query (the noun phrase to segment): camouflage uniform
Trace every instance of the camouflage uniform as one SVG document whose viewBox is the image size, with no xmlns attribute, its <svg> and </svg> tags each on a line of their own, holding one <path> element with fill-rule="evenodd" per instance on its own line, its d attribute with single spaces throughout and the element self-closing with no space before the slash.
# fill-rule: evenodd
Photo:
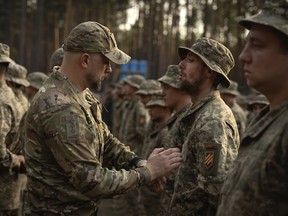
<svg viewBox="0 0 288 216">
<path fill-rule="evenodd" d="M 237 89 L 238 85 L 236 82 L 232 81 L 231 82 L 229 88 L 222 88 L 220 86 L 219 90 L 221 94 L 227 94 L 232 96 L 235 97 L 235 98 L 232 103 L 233 104 L 227 104 L 231 109 L 235 118 L 237 125 L 240 137 L 241 138 L 246 128 L 247 122 L 247 118 L 246 114 L 242 108 L 240 106 L 236 100 L 236 98 L 239 94 L 238 90 Z"/>
<path fill-rule="evenodd" d="M 216 213 L 218 198 L 223 181 L 232 163 L 237 156 L 239 143 L 239 136 L 237 126 L 232 111 L 224 102 L 221 98 L 219 91 L 211 91 L 207 96 L 194 103 L 181 120 L 179 129 L 184 132 L 185 141 L 182 147 L 183 163 L 180 167 L 175 180 L 175 188 L 171 203 L 170 210 L 170 215 L 213 215 Z M 229 50 L 217 41 L 205 38 L 201 38 L 195 42 L 191 48 L 179 47 L 178 52 L 182 60 L 184 59 L 189 51 L 199 56 L 210 69 L 218 73 L 221 77 L 221 84 L 227 87 L 229 86 L 229 80 L 226 76 L 234 65 L 234 60 Z"/>
<path fill-rule="evenodd" d="M 287 185 L 288 177 L 288 150 L 287 146 L 288 140 L 288 101 L 286 97 L 278 106 L 270 109 L 267 105 L 251 123 L 248 127 L 242 140 L 239 155 L 232 168 L 223 186 L 221 193 L 221 199 L 217 214 L 218 216 L 233 215 L 237 216 L 244 215 L 274 215 L 281 216 L 288 215 L 288 210 L 287 206 L 288 200 L 288 183 Z M 273 4 L 265 3 L 265 8 L 258 14 L 240 21 L 240 24 L 249 29 L 252 23 L 262 24 L 274 28 L 288 36 L 288 18 L 287 13 L 288 5 L 288 1 L 278 1 Z"/>
<path fill-rule="evenodd" d="M 15 169 L 15 165 L 19 162 L 18 156 L 10 151 L 10 146 L 16 143 L 15 135 L 17 132 L 20 120 L 23 114 L 21 107 L 21 105 L 18 100 L 15 96 L 11 88 L 7 86 L 5 80 L 0 80 L 0 126 L 1 124 L 0 133 L 0 173 L 1 171 L 0 180 L 0 215 L 17 215 L 17 210 L 19 206 L 20 192 L 18 177 L 18 170 Z M 9 46 L 0 43 L 0 63 L 7 63 L 11 64 L 13 61 L 9 57 Z"/>
<path fill-rule="evenodd" d="M 151 183 L 150 185 L 146 185 L 140 189 L 140 199 L 142 204 L 143 202 L 145 213 L 145 215 L 149 216 L 152 215 L 161 215 L 162 210 L 161 199 L 161 193 L 157 193 L 152 185 Z M 166 137 L 167 137 L 168 133 L 168 131 L 166 127 L 166 122 L 164 118 L 162 121 L 153 121 L 154 129 L 153 131 L 150 131 L 150 133 L 146 133 L 145 142 L 146 140 L 145 146 L 143 154 L 143 158 L 148 158 L 154 149 L 154 148 L 158 148 L 163 147 L 162 144 L 161 140 Z M 165 107 L 165 103 L 162 96 L 158 95 L 153 95 L 151 99 L 147 104 L 146 107 L 148 108 L 151 106 L 158 106 Z"/>
<path fill-rule="evenodd" d="M 80 91 L 59 71 L 54 71 L 32 100 L 25 123 L 27 139 L 24 148 L 28 177 L 28 202 L 30 206 L 30 212 L 26 211 L 28 215 L 73 215 L 78 216 L 97 215 L 100 199 L 110 197 L 116 194 L 120 194 L 138 187 L 150 181 L 151 177 L 147 167 L 131 169 L 132 165 L 138 164 L 135 153 L 131 152 L 128 147 L 118 141 L 109 131 L 101 118 L 100 104 L 89 90 Z M 128 62 L 130 57 L 118 49 L 112 33 L 104 26 L 95 22 L 84 22 L 75 27 L 70 33 L 64 45 L 64 50 L 74 52 L 100 52 L 114 62 L 119 64 Z M 118 171 L 104 167 L 115 167 Z"/>
<path fill-rule="evenodd" d="M 16 84 L 24 87 L 28 87 L 30 85 L 26 78 L 27 76 L 27 69 L 21 65 L 14 63 L 16 64 L 9 64 L 9 65 L 5 78 L 8 81 L 12 82 Z M 25 113 L 28 110 L 29 106 L 29 102 L 27 98 L 24 94 L 22 89 L 20 88 L 13 88 L 13 86 L 12 85 L 12 90 L 13 90 L 16 96 L 20 102 Z"/>
</svg>

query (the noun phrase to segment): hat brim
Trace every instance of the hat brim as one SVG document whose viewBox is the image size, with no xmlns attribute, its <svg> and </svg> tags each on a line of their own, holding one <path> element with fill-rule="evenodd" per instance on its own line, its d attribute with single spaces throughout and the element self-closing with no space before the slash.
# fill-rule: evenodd
<svg viewBox="0 0 288 216">
<path fill-rule="evenodd" d="M 186 58 L 188 52 L 192 52 L 193 53 L 202 59 L 207 66 L 213 71 L 217 72 L 220 76 L 221 78 L 221 82 L 222 86 L 228 88 L 230 85 L 230 81 L 228 77 L 225 74 L 221 68 L 215 65 L 213 65 L 209 62 L 207 58 L 206 58 L 202 55 L 196 51 L 190 48 L 185 47 L 181 46 L 179 47 L 178 48 L 178 54 L 181 60 L 184 60 L 182 59 Z"/>
<path fill-rule="evenodd" d="M 5 78 L 6 80 L 11 81 L 20 85 L 24 85 L 22 86 L 26 87 L 30 86 L 30 84 L 27 80 L 19 78 L 14 78 L 13 76 L 13 78 L 9 76 L 6 76 Z"/>
<path fill-rule="evenodd" d="M 10 58 L 6 56 L 0 56 L 0 63 L 14 63 L 14 61 Z"/>
<path fill-rule="evenodd" d="M 226 89 L 222 89 L 221 91 L 220 89 L 220 93 L 223 94 L 230 94 L 228 95 L 238 96 L 239 94 L 239 92 L 231 90 Z"/>
<path fill-rule="evenodd" d="M 131 58 L 131 57 L 116 47 L 115 46 L 114 50 L 107 53 L 103 53 L 103 55 L 104 55 L 113 62 L 117 64 L 125 64 L 129 62 Z"/>
<path fill-rule="evenodd" d="M 250 30 L 253 23 L 254 24 L 259 24 L 269 26 L 276 29 L 280 31 L 286 35 L 288 35 L 287 22 L 287 20 L 286 20 L 280 16 L 275 15 L 266 13 L 262 11 L 262 12 L 250 17 L 242 19 L 239 20 L 239 24 L 244 27 Z"/>
<path fill-rule="evenodd" d="M 124 84 L 125 83 L 129 85 L 138 89 L 139 89 L 139 86 L 129 80 L 124 80 Z"/>
</svg>

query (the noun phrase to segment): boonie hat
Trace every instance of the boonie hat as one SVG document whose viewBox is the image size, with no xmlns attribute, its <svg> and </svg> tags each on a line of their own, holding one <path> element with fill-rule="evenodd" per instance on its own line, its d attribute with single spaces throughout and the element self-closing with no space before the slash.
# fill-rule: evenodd
<svg viewBox="0 0 288 216">
<path fill-rule="evenodd" d="M 160 82 L 159 82 L 155 80 L 150 79 L 148 80 L 144 80 L 140 86 L 138 91 L 135 92 L 135 94 L 142 95 L 146 95 L 161 94 L 162 91 Z"/>
<path fill-rule="evenodd" d="M 149 101 L 146 105 L 146 107 L 157 106 L 166 107 L 164 99 L 162 95 L 152 95 L 151 99 Z"/>
<path fill-rule="evenodd" d="M 64 51 L 77 52 L 82 52 L 101 53 L 113 62 L 117 64 L 125 64 L 132 58 L 118 48 L 114 36 L 107 27 L 102 25 L 99 23 L 92 21 L 88 21 L 82 23 L 78 25 L 71 31 L 66 40 L 63 46 Z"/>
<path fill-rule="evenodd" d="M 9 57 L 10 55 L 10 47 L 7 45 L 3 43 L 0 43 L 0 63 L 13 63 L 14 61 Z"/>
<path fill-rule="evenodd" d="M 48 78 L 48 77 L 45 73 L 41 72 L 32 72 L 28 74 L 27 79 L 30 84 L 30 86 L 34 87 L 36 89 L 40 89 L 43 84 Z"/>
<path fill-rule="evenodd" d="M 230 80 L 227 76 L 231 69 L 234 67 L 235 63 L 234 59 L 229 49 L 219 42 L 212 39 L 206 38 L 200 38 L 193 44 L 191 48 L 180 46 L 178 49 L 178 54 L 181 59 L 182 59 L 186 58 L 187 54 L 189 51 L 195 54 L 201 58 L 204 62 L 211 70 L 216 72 L 221 75 L 221 79 L 220 81 L 222 85 L 223 86 L 227 88 L 230 84 Z"/>
<path fill-rule="evenodd" d="M 144 82 L 145 78 L 143 76 L 139 75 L 131 75 L 127 76 L 124 80 L 124 84 L 125 83 L 129 85 L 138 89 L 139 89 L 141 84 Z"/>
<path fill-rule="evenodd" d="M 180 87 L 181 82 L 179 74 L 180 70 L 179 66 L 177 65 L 169 65 L 166 72 L 164 76 L 161 77 L 157 80 L 160 82 L 179 89 Z"/>
<path fill-rule="evenodd" d="M 221 84 L 218 89 L 219 90 L 221 94 L 228 94 L 232 95 L 237 96 L 239 95 L 238 86 L 238 85 L 235 81 L 231 81 L 230 79 L 230 86 L 227 88 L 223 88 Z"/>
<path fill-rule="evenodd" d="M 16 63 L 11 63 L 13 64 L 9 64 L 7 71 L 5 75 L 5 79 L 9 81 L 11 81 L 15 83 L 23 86 L 27 87 L 31 84 L 27 81 L 26 76 L 27 78 L 27 69 L 23 66 Z"/>
</svg>

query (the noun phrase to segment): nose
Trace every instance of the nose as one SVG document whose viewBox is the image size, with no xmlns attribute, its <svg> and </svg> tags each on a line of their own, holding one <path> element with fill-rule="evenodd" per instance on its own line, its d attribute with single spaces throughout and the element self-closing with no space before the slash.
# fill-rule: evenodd
<svg viewBox="0 0 288 216">
<path fill-rule="evenodd" d="M 180 61 L 178 65 L 180 69 L 183 69 L 184 67 L 184 59 Z"/>
<path fill-rule="evenodd" d="M 249 50 L 247 45 L 247 43 L 241 52 L 238 58 L 240 62 L 244 63 L 248 63 L 251 62 L 251 55 L 250 57 Z"/>
<path fill-rule="evenodd" d="M 108 63 L 106 67 L 105 73 L 109 73 L 108 74 L 112 73 L 112 68 L 110 63 Z"/>
</svg>

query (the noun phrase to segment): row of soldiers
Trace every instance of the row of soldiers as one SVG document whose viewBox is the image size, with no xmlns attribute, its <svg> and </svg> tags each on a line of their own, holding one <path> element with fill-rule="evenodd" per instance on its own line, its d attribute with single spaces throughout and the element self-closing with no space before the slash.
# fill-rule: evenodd
<svg viewBox="0 0 288 216">
<path fill-rule="evenodd" d="M 37 71 L 28 73 L 27 69 L 10 58 L 10 47 L 4 43 L 0 43 L 0 132 L 0 168 L 1 172 L 0 181 L 0 215 L 23 215 L 24 202 L 26 191 L 26 185 L 27 179 L 26 175 L 25 162 L 22 151 L 24 143 L 24 122 L 27 111 L 30 105 L 30 101 L 48 78 L 47 73 Z M 50 66 L 52 68 L 57 65 L 61 64 L 63 57 L 63 49 L 57 49 L 51 57 Z"/>
</svg>

